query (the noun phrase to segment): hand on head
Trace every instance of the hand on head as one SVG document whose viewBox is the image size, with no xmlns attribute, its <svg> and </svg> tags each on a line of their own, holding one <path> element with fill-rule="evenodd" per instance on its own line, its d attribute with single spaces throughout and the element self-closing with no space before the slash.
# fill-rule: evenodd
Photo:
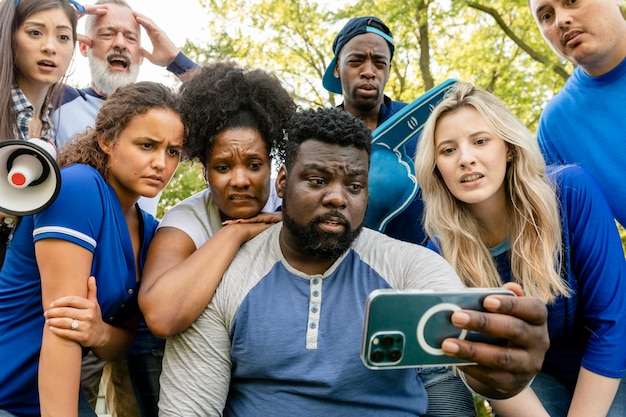
<svg viewBox="0 0 626 417">
<path fill-rule="evenodd" d="M 80 13 L 77 9 L 77 16 L 80 18 L 86 15 L 97 15 L 101 16 L 106 14 L 107 10 L 106 5 L 84 5 L 84 12 Z M 86 35 L 81 34 L 77 34 L 77 41 L 86 45 L 92 48 L 92 39 Z"/>
<path fill-rule="evenodd" d="M 541 368 L 545 353 L 550 345 L 547 328 L 547 307 L 538 299 L 523 296 L 523 292 L 518 284 L 505 284 L 506 288 L 516 293 L 518 297 L 504 296 L 490 296 L 485 299 L 484 306 L 489 312 L 483 312 L 463 310 L 455 312 L 452 316 L 453 323 L 458 327 L 476 331 L 492 336 L 509 340 L 507 346 L 498 346 L 455 339 L 446 339 L 441 347 L 447 355 L 478 363 L 474 366 L 465 366 L 460 369 L 469 377 L 471 387 L 492 398 L 507 398 L 518 393 L 529 383 Z"/>
<path fill-rule="evenodd" d="M 146 58 L 155 65 L 165 67 L 169 65 L 176 57 L 179 52 L 179 50 L 169 37 L 155 24 L 153 20 L 142 14 L 133 11 L 135 18 L 140 26 L 144 28 L 149 38 L 153 48 L 151 52 L 141 47 L 141 55 Z"/>
</svg>

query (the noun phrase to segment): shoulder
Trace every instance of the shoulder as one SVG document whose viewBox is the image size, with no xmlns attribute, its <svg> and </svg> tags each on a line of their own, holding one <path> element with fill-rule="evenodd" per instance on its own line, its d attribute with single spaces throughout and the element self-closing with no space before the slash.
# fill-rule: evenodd
<svg viewBox="0 0 626 417">
<path fill-rule="evenodd" d="M 434 252 L 420 245 L 396 239 L 377 231 L 364 227 L 361 233 L 353 245 L 356 250 L 361 253 L 367 253 L 371 250 L 377 256 L 384 255 L 386 257 L 402 259 L 406 254 L 411 254 L 420 258 L 424 257 L 428 258 L 432 256 L 437 256 Z"/>
<path fill-rule="evenodd" d="M 197 249 L 203 244 L 215 233 L 222 227 L 219 210 L 211 197 L 209 189 L 206 189 L 189 197 L 168 210 L 159 224 L 159 228 L 164 227 L 172 227 L 180 230 L 188 235 L 194 242 Z"/>
<path fill-rule="evenodd" d="M 582 167 L 574 165 L 559 165 L 548 167 L 547 174 L 552 177 L 556 185 L 557 196 L 566 212 L 570 213 L 574 211 L 579 212 L 588 212 L 591 217 L 598 218 L 604 215 L 613 218 L 604 195 L 593 177 L 585 171 Z"/>
<path fill-rule="evenodd" d="M 77 213 L 83 210 L 94 210 L 94 205 L 102 207 L 109 202 L 116 202 L 116 197 L 114 192 L 97 170 L 90 166 L 81 164 L 73 164 L 61 169 L 61 182 L 60 191 L 57 198 L 51 207 L 55 207 L 59 204 L 74 206 Z"/>
<path fill-rule="evenodd" d="M 226 284 L 233 283 L 237 291 L 239 291 L 248 284 L 255 285 L 262 277 L 266 276 L 275 264 L 283 260 L 282 252 L 280 251 L 279 240 L 280 232 L 282 228 L 282 222 L 274 225 L 243 244 L 235 256 L 235 257 L 226 271 L 222 282 Z"/>
<path fill-rule="evenodd" d="M 584 185 L 594 181 L 590 175 L 580 166 L 571 164 L 555 165 L 549 165 L 546 169 L 546 175 L 554 180 L 558 189 L 562 190 L 564 188 L 579 185 Z"/>
<path fill-rule="evenodd" d="M 74 87 L 67 85 L 63 85 L 62 100 L 62 104 L 65 104 L 83 96 L 83 95 L 82 91 Z"/>
<path fill-rule="evenodd" d="M 390 115 L 394 114 L 403 108 L 407 105 L 407 103 L 399 101 L 392 100 L 389 96 L 384 96 L 383 108 L 384 108 L 388 111 Z"/>
<path fill-rule="evenodd" d="M 457 288 L 461 286 L 460 280 L 448 262 L 436 252 L 423 246 L 395 239 L 373 230 L 365 228 L 355 242 L 353 248 L 361 258 L 365 262 L 373 268 L 395 288 L 423 288 L 440 289 Z"/>
<path fill-rule="evenodd" d="M 101 183 L 105 183 L 104 179 L 97 170 L 90 166 L 82 164 L 73 164 L 60 169 L 63 186 L 76 186 L 93 184 L 94 182 Z M 80 191 L 86 191 L 85 189 Z"/>
<path fill-rule="evenodd" d="M 170 208 L 165 214 L 161 223 L 163 225 L 174 221 L 174 219 L 178 220 L 191 214 L 195 217 L 206 217 L 208 206 L 212 204 L 212 201 L 209 190 L 205 189 L 187 198 Z"/>
</svg>

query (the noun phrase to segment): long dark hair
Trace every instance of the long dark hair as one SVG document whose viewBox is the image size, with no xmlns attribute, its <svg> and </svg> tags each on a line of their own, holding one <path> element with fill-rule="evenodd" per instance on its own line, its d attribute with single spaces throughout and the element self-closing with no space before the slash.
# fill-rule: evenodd
<svg viewBox="0 0 626 417">
<path fill-rule="evenodd" d="M 76 39 L 77 18 L 75 9 L 68 0 L 20 0 L 16 7 L 15 0 L 5 0 L 0 3 L 0 89 L 1 93 L 0 98 L 0 140 L 5 140 L 13 137 L 16 129 L 16 118 L 13 108 L 13 104 L 10 92 L 15 83 L 16 73 L 14 62 L 14 33 L 31 15 L 47 10 L 60 9 L 65 13 L 71 24 L 74 43 Z M 57 93 L 59 83 L 55 83 L 49 93 L 53 106 L 58 106 L 61 95 Z"/>
</svg>

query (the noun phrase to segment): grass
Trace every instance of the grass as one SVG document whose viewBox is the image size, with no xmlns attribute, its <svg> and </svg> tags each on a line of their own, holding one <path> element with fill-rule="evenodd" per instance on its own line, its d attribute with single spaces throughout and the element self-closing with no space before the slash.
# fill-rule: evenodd
<svg viewBox="0 0 626 417">
<path fill-rule="evenodd" d="M 477 412 L 477 417 L 493 417 L 493 413 L 492 413 L 490 404 L 487 401 L 480 397 L 476 396 L 474 396 L 474 400 Z"/>
</svg>

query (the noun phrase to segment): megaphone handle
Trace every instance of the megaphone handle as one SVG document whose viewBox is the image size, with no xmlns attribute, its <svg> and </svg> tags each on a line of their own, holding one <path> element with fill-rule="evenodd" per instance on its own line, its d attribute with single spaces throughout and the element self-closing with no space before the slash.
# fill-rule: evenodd
<svg viewBox="0 0 626 417">
<path fill-rule="evenodd" d="M 3 262 L 6 249 L 10 243 L 12 239 L 15 228 L 19 219 L 15 217 L 11 216 L 0 217 L 0 250 L 4 253 L 0 253 L 0 268 Z"/>
</svg>

